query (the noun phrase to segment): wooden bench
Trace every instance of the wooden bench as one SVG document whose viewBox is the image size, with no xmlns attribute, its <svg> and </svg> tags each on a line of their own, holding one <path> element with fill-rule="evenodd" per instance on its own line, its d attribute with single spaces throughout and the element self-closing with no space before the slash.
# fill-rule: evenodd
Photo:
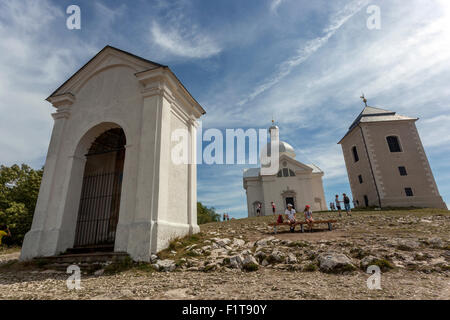
<svg viewBox="0 0 450 320">
<path fill-rule="evenodd" d="M 274 228 L 274 232 L 276 235 L 277 231 L 277 227 L 283 225 L 291 226 L 295 226 L 300 225 L 301 231 L 303 234 L 304 230 L 304 225 L 309 223 L 305 222 L 307 221 L 298 221 L 293 224 L 289 224 L 288 222 L 279 223 L 277 222 L 269 223 L 269 226 L 273 226 Z M 338 222 L 336 221 L 338 220 L 314 220 L 311 225 L 318 224 L 328 224 L 328 230 L 331 231 L 332 231 L 332 223 Z"/>
</svg>

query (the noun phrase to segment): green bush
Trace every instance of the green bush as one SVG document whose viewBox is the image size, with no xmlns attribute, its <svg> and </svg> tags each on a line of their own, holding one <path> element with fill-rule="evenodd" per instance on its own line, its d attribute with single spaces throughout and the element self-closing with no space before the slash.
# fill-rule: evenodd
<svg viewBox="0 0 450 320">
<path fill-rule="evenodd" d="M 215 208 L 213 207 L 209 208 L 205 206 L 200 202 L 197 202 L 197 223 L 199 224 L 203 224 L 211 222 L 216 222 L 220 221 L 220 215 L 215 212 Z"/>
<path fill-rule="evenodd" d="M 5 225 L 9 227 L 12 236 L 3 238 L 2 243 L 9 245 L 21 245 L 25 235 L 31 227 L 33 216 L 38 195 L 43 172 L 43 169 L 35 170 L 24 164 L 20 166 L 14 165 L 10 167 L 4 166 L 0 166 L 0 226 Z"/>
</svg>

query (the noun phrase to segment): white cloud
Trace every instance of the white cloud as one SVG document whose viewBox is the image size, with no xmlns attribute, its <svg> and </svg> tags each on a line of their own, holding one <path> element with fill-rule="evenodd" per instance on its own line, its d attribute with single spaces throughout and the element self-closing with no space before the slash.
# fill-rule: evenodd
<svg viewBox="0 0 450 320">
<path fill-rule="evenodd" d="M 212 39 L 198 30 L 194 27 L 189 28 L 185 27 L 182 28 L 168 25 L 162 26 L 157 22 L 153 22 L 150 30 L 151 32 L 152 40 L 163 49 L 172 55 L 188 58 L 207 58 L 218 54 L 222 51 L 218 44 Z"/>
</svg>

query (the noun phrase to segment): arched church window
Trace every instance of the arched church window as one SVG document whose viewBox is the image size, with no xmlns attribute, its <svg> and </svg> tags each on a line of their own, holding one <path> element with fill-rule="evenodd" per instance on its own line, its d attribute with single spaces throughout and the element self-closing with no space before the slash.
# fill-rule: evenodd
<svg viewBox="0 0 450 320">
<path fill-rule="evenodd" d="M 402 151 L 401 146 L 399 140 L 397 136 L 390 136 L 386 137 L 387 142 L 390 150 L 390 152 L 400 152 Z"/>
<path fill-rule="evenodd" d="M 359 160 L 359 158 L 356 146 L 355 145 L 352 149 L 352 153 L 354 158 L 354 162 L 358 162 Z"/>
<path fill-rule="evenodd" d="M 293 170 L 289 169 L 289 175 L 291 176 L 295 176 L 295 174 Z"/>
</svg>

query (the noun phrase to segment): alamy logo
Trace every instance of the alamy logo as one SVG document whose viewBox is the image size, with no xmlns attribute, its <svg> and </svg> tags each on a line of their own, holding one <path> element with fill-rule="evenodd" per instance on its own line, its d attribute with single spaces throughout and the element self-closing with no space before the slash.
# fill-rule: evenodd
<svg viewBox="0 0 450 320">
<path fill-rule="evenodd" d="M 366 280 L 368 289 L 373 290 L 380 290 L 381 288 L 381 272 L 380 268 L 376 265 L 370 265 L 367 269 L 367 273 L 372 275 Z"/>
<path fill-rule="evenodd" d="M 67 269 L 66 273 L 71 274 L 67 280 L 66 281 L 67 288 L 70 290 L 80 290 L 81 288 L 81 271 L 79 266 L 75 265 L 70 265 Z"/>
<path fill-rule="evenodd" d="M 78 30 L 81 29 L 81 10 L 79 6 L 75 5 L 69 5 L 71 6 L 67 7 L 66 13 L 70 15 L 67 19 L 66 21 L 66 25 L 69 30 L 74 30 L 74 29 Z"/>
<path fill-rule="evenodd" d="M 381 11 L 379 6 L 375 5 L 370 5 L 369 7 L 368 5 L 366 12 L 370 15 L 367 20 L 366 24 L 368 29 L 372 30 L 376 29 L 377 30 L 381 29 Z"/>
<path fill-rule="evenodd" d="M 192 135 L 190 131 L 183 128 L 173 130 L 171 136 L 171 141 L 176 144 L 171 148 L 171 157 L 172 163 L 176 165 L 183 164 L 205 164 L 209 165 L 218 164 L 257 164 L 259 158 L 261 165 L 261 174 L 266 175 L 272 175 L 277 174 L 279 167 L 279 138 L 278 134 L 271 135 L 270 144 L 267 138 L 268 134 L 267 129 L 261 129 L 249 128 L 246 130 L 240 128 L 232 129 L 225 129 L 225 139 L 222 131 L 216 128 L 209 128 L 203 132 L 201 122 L 199 122 L 197 141 L 198 150 L 196 158 L 190 152 L 193 141 Z M 203 142 L 208 142 L 210 143 L 203 147 Z M 259 148 L 260 157 L 258 157 L 258 150 Z M 248 163 L 246 160 L 248 156 Z"/>
</svg>

